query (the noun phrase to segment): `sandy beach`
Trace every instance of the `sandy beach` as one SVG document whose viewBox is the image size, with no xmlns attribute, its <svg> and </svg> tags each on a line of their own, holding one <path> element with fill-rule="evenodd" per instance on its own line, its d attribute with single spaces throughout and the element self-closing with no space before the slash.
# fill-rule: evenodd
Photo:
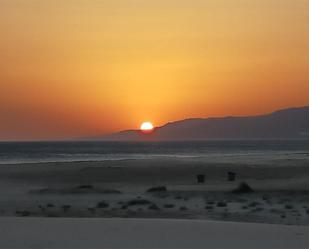
<svg viewBox="0 0 309 249">
<path fill-rule="evenodd" d="M 3 248 L 207 248 L 211 249 L 216 248 L 241 248 L 246 249 L 250 248 L 255 249 L 266 248 L 279 249 L 288 248 L 292 249 L 299 248 L 308 248 L 309 240 L 309 227 L 305 226 L 292 226 L 245 223 L 226 222 L 197 220 L 142 219 L 96 218 L 87 218 L 83 219 L 73 218 L 53 218 L 49 219 L 39 218 L 0 218 L 0 230 L 1 234 L 0 247 Z"/>
<path fill-rule="evenodd" d="M 303 249 L 309 247 L 309 0 L 143 0 L 0 0 L 0 249 L 28 249 L 158 248 Z"/>
<path fill-rule="evenodd" d="M 5 217 L 19 216 L 46 217 L 94 217 L 159 218 L 198 219 L 294 225 L 309 225 L 309 169 L 307 160 L 286 160 L 270 164 L 260 165 L 217 163 L 208 163 L 195 159 L 153 159 L 151 160 L 127 160 L 95 162 L 49 163 L 1 165 L 0 170 L 0 216 Z M 246 182 L 253 191 L 249 193 L 233 192 L 242 182 Z M 235 181 L 228 181 L 228 172 L 234 172 L 236 176 Z M 205 178 L 203 183 L 197 183 L 197 177 L 201 173 Z"/>
</svg>

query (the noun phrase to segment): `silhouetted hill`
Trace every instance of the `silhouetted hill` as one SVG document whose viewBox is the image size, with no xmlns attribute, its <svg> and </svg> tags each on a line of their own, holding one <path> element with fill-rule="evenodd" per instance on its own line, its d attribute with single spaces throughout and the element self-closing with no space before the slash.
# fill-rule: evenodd
<svg viewBox="0 0 309 249">
<path fill-rule="evenodd" d="M 280 110 L 269 114 L 256 116 L 234 117 L 211 118 L 201 119 L 189 119 L 168 123 L 161 127 L 157 127 L 152 134 L 144 134 L 137 130 L 130 130 L 94 138 L 96 140 L 129 141 L 164 141 L 168 140 L 172 141 L 177 140 L 210 140 L 219 139 L 223 140 L 238 139 L 309 139 L 309 106 L 305 107 Z"/>
</svg>

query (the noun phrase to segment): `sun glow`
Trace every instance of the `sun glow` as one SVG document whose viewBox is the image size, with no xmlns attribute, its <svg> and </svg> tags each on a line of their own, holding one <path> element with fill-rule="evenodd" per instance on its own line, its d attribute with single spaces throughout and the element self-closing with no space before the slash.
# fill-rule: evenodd
<svg viewBox="0 0 309 249">
<path fill-rule="evenodd" d="M 140 130 L 144 132 L 151 132 L 153 129 L 154 128 L 152 123 L 150 122 L 143 122 L 140 127 Z"/>
</svg>

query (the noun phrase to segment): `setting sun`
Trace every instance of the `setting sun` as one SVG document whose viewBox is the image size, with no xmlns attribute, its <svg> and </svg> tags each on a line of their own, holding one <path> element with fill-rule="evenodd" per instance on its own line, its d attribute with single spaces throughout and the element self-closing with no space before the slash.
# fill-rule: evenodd
<svg viewBox="0 0 309 249">
<path fill-rule="evenodd" d="M 152 123 L 150 122 L 143 122 L 140 127 L 140 130 L 144 132 L 146 131 L 147 132 L 154 130 L 152 129 L 154 128 Z"/>
</svg>

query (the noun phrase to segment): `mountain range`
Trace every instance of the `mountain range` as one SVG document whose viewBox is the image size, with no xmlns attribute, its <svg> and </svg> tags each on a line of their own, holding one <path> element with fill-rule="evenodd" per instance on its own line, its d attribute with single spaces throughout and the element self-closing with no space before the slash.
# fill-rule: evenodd
<svg viewBox="0 0 309 249">
<path fill-rule="evenodd" d="M 99 136 L 91 138 L 91 140 L 116 141 L 177 141 L 200 140 L 230 140 L 277 139 L 309 139 L 309 106 L 285 109 L 268 114 L 255 116 L 235 116 L 223 117 L 195 118 L 182 120 L 168 123 L 160 127 L 156 127 L 151 133 L 146 134 L 138 130 L 127 130 L 107 135 Z"/>
</svg>

